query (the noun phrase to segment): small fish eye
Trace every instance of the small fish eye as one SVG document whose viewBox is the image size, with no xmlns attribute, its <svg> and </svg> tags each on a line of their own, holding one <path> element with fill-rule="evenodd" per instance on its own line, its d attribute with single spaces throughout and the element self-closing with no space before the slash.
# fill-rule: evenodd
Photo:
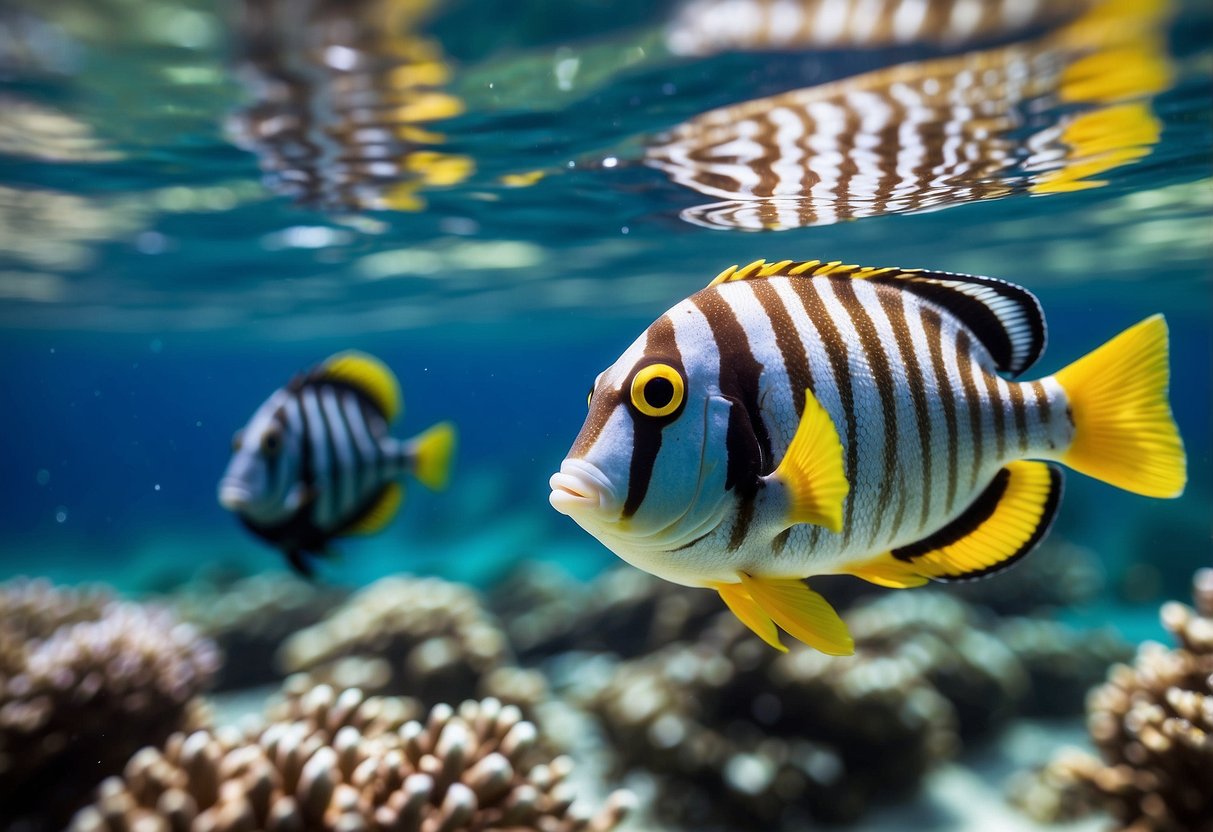
<svg viewBox="0 0 1213 832">
<path fill-rule="evenodd" d="M 278 454 L 281 449 L 281 435 L 280 431 L 272 430 L 266 432 L 261 439 L 261 449 L 266 455 L 273 456 Z"/>
<path fill-rule="evenodd" d="M 631 398 L 633 406 L 643 414 L 654 417 L 663 417 L 675 412 L 682 403 L 685 393 L 685 384 L 682 376 L 675 368 L 665 364 L 654 364 L 643 368 L 634 376 L 631 387 Z"/>
<path fill-rule="evenodd" d="M 236 452 L 242 449 L 243 443 L 243 435 L 242 431 L 238 431 L 233 435 L 231 443 L 232 451 Z"/>
</svg>

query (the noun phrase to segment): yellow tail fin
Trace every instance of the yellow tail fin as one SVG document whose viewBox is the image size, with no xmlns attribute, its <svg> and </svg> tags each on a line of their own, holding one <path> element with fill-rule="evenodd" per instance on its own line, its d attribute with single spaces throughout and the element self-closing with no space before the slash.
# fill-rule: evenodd
<svg viewBox="0 0 1213 832">
<path fill-rule="evenodd" d="M 422 484 L 435 491 L 444 489 L 448 482 L 456 441 L 456 432 L 453 424 L 449 422 L 440 422 L 416 437 L 410 442 L 414 455 L 414 474 Z"/>
<path fill-rule="evenodd" d="M 1181 439 L 1169 405 L 1168 329 L 1163 315 L 1155 315 L 1131 327 L 1055 375 L 1068 397 L 1075 428 L 1073 443 L 1059 460 L 1080 472 L 1132 492 L 1153 497 L 1178 497 L 1186 484 L 1186 460 Z"/>
</svg>

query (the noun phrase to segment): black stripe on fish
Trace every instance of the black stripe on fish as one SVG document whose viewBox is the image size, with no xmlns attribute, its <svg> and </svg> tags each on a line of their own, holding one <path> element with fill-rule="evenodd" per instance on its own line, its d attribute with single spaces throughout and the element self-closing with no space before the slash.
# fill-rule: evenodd
<svg viewBox="0 0 1213 832">
<path fill-rule="evenodd" d="M 1043 385 L 1040 381 L 1034 381 L 1030 383 L 1035 396 L 1036 404 L 1042 426 L 1046 426 L 1050 423 L 1051 415 L 1051 409 L 1047 393 Z"/>
<path fill-rule="evenodd" d="M 851 484 L 851 490 L 845 499 L 843 539 L 845 543 L 849 541 L 853 528 L 855 482 L 858 474 L 858 437 L 851 376 L 848 364 L 848 348 L 823 303 L 812 280 L 788 282 L 800 299 L 807 315 L 817 332 L 832 369 L 835 383 L 843 409 L 844 430 L 847 438 L 845 474 Z"/>
<path fill-rule="evenodd" d="M 726 489 L 735 489 L 740 501 L 728 547 L 734 551 L 744 542 L 754 515 L 754 502 L 760 483 L 760 477 L 769 473 L 774 468 L 770 438 L 759 405 L 759 385 L 763 367 L 754 357 L 748 335 L 732 307 L 716 288 L 710 287 L 694 295 L 691 300 L 707 320 L 720 356 L 718 382 L 722 396 L 731 402 L 726 439 Z"/>
<path fill-rule="evenodd" d="M 689 390 L 677 409 L 664 417 L 654 417 L 641 414 L 630 404 L 630 388 L 635 375 L 643 368 L 659 362 L 672 366 L 685 378 L 685 372 L 676 340 L 673 322 L 668 315 L 663 315 L 647 331 L 645 355 L 648 360 L 637 365 L 625 382 L 622 389 L 633 424 L 633 446 L 629 469 L 628 488 L 622 513 L 623 519 L 633 516 L 640 507 L 648 491 L 661 445 L 663 428 L 683 414 L 689 394 Z"/>
<path fill-rule="evenodd" d="M 812 375 L 805 346 L 793 320 L 779 294 L 768 281 L 754 281 L 749 285 L 763 308 L 772 327 L 791 389 L 791 394 L 798 420 L 802 416 L 806 401 L 804 391 L 814 389 Z"/>
<path fill-rule="evenodd" d="M 955 499 L 957 486 L 957 453 L 958 429 L 955 398 L 942 354 L 942 341 L 943 337 L 942 320 L 938 312 L 929 307 L 923 307 L 921 317 L 937 386 L 940 402 L 944 412 L 947 435 L 946 447 L 947 453 L 947 490 L 944 510 L 951 512 Z"/>
<path fill-rule="evenodd" d="M 1024 396 L 1024 385 L 1011 381 L 1008 385 L 1010 393 L 1011 404 L 1019 450 L 1022 455 L 1027 452 L 1028 446 L 1027 411 Z"/>
<path fill-rule="evenodd" d="M 972 342 L 965 329 L 959 328 L 954 342 L 955 350 L 955 358 L 963 392 L 962 398 L 965 403 L 969 417 L 969 423 L 972 440 L 972 461 L 969 488 L 975 488 L 982 461 L 983 449 L 983 435 L 982 402 L 972 375 Z"/>
<path fill-rule="evenodd" d="M 876 285 L 876 295 L 885 311 L 896 340 L 900 356 L 906 372 L 906 383 L 913 402 L 923 476 L 923 486 L 915 490 L 921 494 L 922 503 L 918 529 L 924 527 L 929 517 L 930 510 L 932 474 L 931 431 L 924 379 L 905 312 L 903 294 Z M 893 536 L 899 531 L 900 524 L 895 524 Z"/>
<path fill-rule="evenodd" d="M 1004 460 L 1006 443 L 1005 428 L 1005 419 L 1004 406 L 998 381 L 993 375 L 982 368 L 981 374 L 993 414 L 993 428 L 997 458 L 1000 463 Z"/>
<path fill-rule="evenodd" d="M 853 281 L 845 279 L 830 281 L 838 301 L 850 319 L 859 337 L 859 342 L 880 397 L 883 444 L 882 469 L 875 513 L 869 544 L 874 543 L 877 535 L 883 526 L 885 516 L 894 492 L 895 474 L 898 456 L 898 436 L 893 374 L 876 326 L 863 304 L 856 295 Z"/>
</svg>

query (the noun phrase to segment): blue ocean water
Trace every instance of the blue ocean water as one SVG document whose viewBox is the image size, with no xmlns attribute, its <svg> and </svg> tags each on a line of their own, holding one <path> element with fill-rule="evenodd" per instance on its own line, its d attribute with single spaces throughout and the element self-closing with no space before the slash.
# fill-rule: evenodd
<svg viewBox="0 0 1213 832">
<path fill-rule="evenodd" d="M 410 436 L 440 419 L 454 419 L 462 437 L 450 490 L 437 496 L 412 486 L 399 519 L 382 535 L 340 543 L 341 559 L 322 568 L 327 579 L 358 585 L 398 570 L 434 574 L 488 586 L 523 558 L 558 560 L 584 576 L 615 562 L 613 556 L 547 505 L 548 482 L 584 419 L 586 388 L 654 317 L 731 264 L 762 258 L 830 259 L 988 274 L 1022 284 L 1040 296 L 1051 329 L 1040 373 L 1056 370 L 1148 313 L 1163 312 L 1172 330 L 1173 406 L 1188 451 L 1190 482 L 1180 500 L 1152 502 L 1072 474 L 1055 534 L 1099 550 L 1113 576 L 1140 562 L 1160 578 L 1138 603 L 1182 593 L 1193 567 L 1210 562 L 1213 485 L 1210 357 L 1213 353 L 1211 195 L 1210 14 L 1196 1 L 1173 9 L 1162 28 L 1170 80 L 1145 100 L 1162 132 L 1139 156 L 1091 177 L 1098 186 L 1043 196 L 1016 185 L 1003 197 L 762 233 L 689 223 L 685 211 L 712 201 L 641 161 L 654 136 L 709 109 L 958 51 L 941 45 L 741 51 L 689 58 L 659 48 L 673 4 L 574 2 L 516 13 L 515 4 L 453 3 L 430 12 L 402 34 L 377 56 L 340 44 L 341 9 L 310 3 L 312 29 L 280 33 L 284 47 L 250 21 L 249 5 L 219 8 L 191 1 L 135 3 L 8 4 L 0 17 L 8 31 L 0 45 L 0 348 L 4 357 L 4 489 L 0 523 L 0 577 L 38 573 L 62 581 L 101 580 L 138 593 L 169 585 L 205 569 L 283 570 L 279 556 L 249 536 L 215 499 L 233 433 L 273 388 L 336 351 L 354 347 L 382 357 L 400 376 L 407 408 L 395 434 Z M 353 77 L 364 66 L 425 67 L 425 94 L 340 108 L 341 87 L 328 85 L 315 53 Z M 1013 138 L 1024 139 L 1067 109 L 1043 96 L 1018 103 Z M 410 124 L 408 105 L 424 111 L 403 157 L 375 129 Z M 326 25 L 335 33 L 326 53 L 308 39 Z M 349 146 L 370 148 L 351 162 Z"/>
</svg>

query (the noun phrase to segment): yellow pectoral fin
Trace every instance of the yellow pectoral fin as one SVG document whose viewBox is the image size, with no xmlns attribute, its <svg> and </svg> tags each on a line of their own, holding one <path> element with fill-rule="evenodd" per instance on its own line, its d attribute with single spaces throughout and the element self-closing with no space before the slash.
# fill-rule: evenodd
<svg viewBox="0 0 1213 832">
<path fill-rule="evenodd" d="M 384 487 L 373 503 L 358 520 L 343 531 L 343 535 L 363 535 L 377 533 L 387 526 L 395 516 L 403 500 L 403 490 L 397 483 L 391 483 Z"/>
<path fill-rule="evenodd" d="M 788 495 L 789 509 L 786 521 L 789 525 L 807 523 L 822 526 L 834 533 L 842 531 L 843 503 L 849 491 L 843 459 L 843 448 L 833 421 L 810 390 L 806 390 L 804 411 L 795 435 L 782 461 L 769 478 L 784 486 Z"/>
<path fill-rule="evenodd" d="M 846 625 L 825 599 L 798 579 L 752 577 L 744 573 L 739 573 L 741 584 L 756 606 L 793 637 L 822 652 L 831 655 L 850 655 L 854 653 L 854 644 Z"/>
<path fill-rule="evenodd" d="M 788 648 L 781 643 L 776 626 L 771 619 L 754 600 L 741 584 L 727 584 L 722 583 L 714 585 L 727 606 L 740 621 L 772 647 L 786 653 Z"/>
</svg>

